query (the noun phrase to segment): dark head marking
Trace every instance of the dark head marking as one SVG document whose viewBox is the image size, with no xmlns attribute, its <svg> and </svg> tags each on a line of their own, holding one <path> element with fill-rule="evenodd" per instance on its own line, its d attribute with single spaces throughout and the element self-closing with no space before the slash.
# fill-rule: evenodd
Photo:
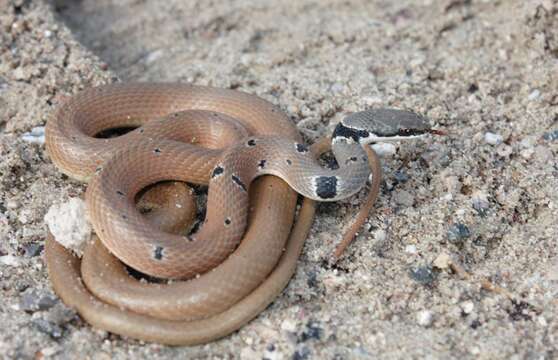
<svg viewBox="0 0 558 360">
<path fill-rule="evenodd" d="M 159 260 L 161 260 L 163 257 L 163 252 L 164 248 L 160 246 L 156 246 L 153 255 L 154 259 Z"/>
<path fill-rule="evenodd" d="M 247 191 L 245 184 L 242 182 L 240 178 L 233 174 L 232 177 L 233 182 L 234 182 L 239 186 L 241 187 L 243 191 Z"/>
<path fill-rule="evenodd" d="M 292 161 L 289 159 L 287 159 L 286 162 L 288 165 L 292 165 Z"/>
<path fill-rule="evenodd" d="M 161 152 L 160 148 L 156 148 L 152 151 L 155 153 L 158 154 L 162 153 Z"/>
<path fill-rule="evenodd" d="M 357 143 L 362 138 L 366 138 L 370 135 L 368 131 L 364 130 L 357 129 L 345 126 L 341 121 L 335 128 L 333 134 L 333 139 L 341 137 L 342 138 L 351 139 Z"/>
<path fill-rule="evenodd" d="M 225 226 L 227 226 L 231 224 L 231 220 L 230 218 L 226 218 L 224 222 Z"/>
<path fill-rule="evenodd" d="M 264 169 L 267 161 L 264 159 L 263 159 L 259 161 L 258 166 L 259 169 Z"/>
<path fill-rule="evenodd" d="M 211 178 L 214 178 L 220 175 L 224 172 L 224 168 L 220 166 L 216 166 L 213 171 L 211 175 Z"/>
<path fill-rule="evenodd" d="M 297 151 L 301 153 L 305 153 L 308 152 L 308 147 L 306 145 L 298 143 L 295 143 L 295 147 Z"/>
<path fill-rule="evenodd" d="M 246 144 L 248 145 L 246 146 L 252 147 L 256 145 L 256 141 L 253 139 L 249 139 L 251 140 L 248 140 Z"/>
<path fill-rule="evenodd" d="M 334 198 L 337 194 L 337 181 L 338 181 L 336 176 L 320 176 L 315 178 L 316 194 L 319 197 L 323 199 L 329 199 Z"/>
</svg>

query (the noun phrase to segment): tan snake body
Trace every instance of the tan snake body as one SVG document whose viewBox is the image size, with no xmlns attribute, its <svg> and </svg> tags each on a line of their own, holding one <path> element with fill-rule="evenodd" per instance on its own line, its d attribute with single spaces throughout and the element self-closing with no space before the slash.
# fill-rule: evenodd
<svg viewBox="0 0 558 360">
<path fill-rule="evenodd" d="M 296 195 L 292 188 L 308 198 L 324 201 L 334 201 L 351 195 L 362 188 L 370 172 L 368 161 L 379 177 L 379 165 L 372 151 L 363 146 L 380 138 L 405 138 L 432 132 L 422 118 L 410 113 L 389 110 L 350 115 L 338 125 L 333 136 L 332 149 L 339 165 L 338 170 L 324 169 L 314 159 L 316 152 L 324 151 L 324 145 L 316 145 L 311 151 L 303 145 L 296 129 L 284 114 L 271 104 L 257 97 L 235 91 L 176 84 L 114 84 L 84 91 L 59 108 L 47 125 L 47 149 L 54 163 L 69 176 L 90 182 L 86 195 L 89 217 L 98 236 L 111 253 L 128 265 L 148 275 L 189 280 L 164 284 L 142 283 L 129 277 L 124 267 L 97 242 L 89 245 L 81 265 L 81 271 L 88 290 L 107 304 L 106 311 L 91 311 L 101 305 L 100 300 L 86 299 L 87 290 L 80 285 L 69 286 L 79 274 L 74 260 L 49 238 L 47 242 L 47 263 L 56 291 L 94 325 L 119 333 L 147 340 L 173 344 L 193 344 L 207 341 L 233 331 L 261 311 L 282 289 L 292 274 L 313 214 L 313 205 L 306 201 L 289 240 L 295 209 Z M 169 179 L 199 184 L 209 184 L 207 214 L 200 230 L 188 235 L 172 233 L 157 228 L 136 209 L 136 196 L 146 186 Z M 124 135 L 110 140 L 93 137 L 103 130 L 123 127 L 138 127 Z M 267 174 L 278 175 L 291 186 L 273 177 L 262 176 L 253 192 L 250 185 L 257 177 Z M 375 200 L 379 184 L 376 180 L 374 190 L 370 200 Z M 193 335 L 196 326 L 203 326 L 199 334 Z M 251 202 L 260 212 L 249 211 Z M 133 329 L 133 323 L 145 329 Z"/>
</svg>

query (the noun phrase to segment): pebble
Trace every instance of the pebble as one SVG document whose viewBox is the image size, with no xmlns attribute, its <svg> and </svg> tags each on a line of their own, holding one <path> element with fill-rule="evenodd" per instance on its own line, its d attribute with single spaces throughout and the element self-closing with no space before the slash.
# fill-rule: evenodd
<svg viewBox="0 0 558 360">
<path fill-rule="evenodd" d="M 427 327 L 431 325 L 433 320 L 433 314 L 431 311 L 427 310 L 422 310 L 417 313 L 417 323 L 422 326 Z"/>
<path fill-rule="evenodd" d="M 396 204 L 401 205 L 407 207 L 412 207 L 414 203 L 414 198 L 412 194 L 407 191 L 403 190 L 401 190 L 394 193 L 393 198 Z"/>
<path fill-rule="evenodd" d="M 441 270 L 446 269 L 450 266 L 451 262 L 451 257 L 446 253 L 442 253 L 434 260 L 433 265 L 434 267 Z"/>
<path fill-rule="evenodd" d="M 558 129 L 551 131 L 543 134 L 543 139 L 549 141 L 553 141 L 558 140 Z"/>
<path fill-rule="evenodd" d="M 21 265 L 21 259 L 15 256 L 11 255 L 3 255 L 5 256 L 0 256 L 0 264 L 8 266 L 17 267 Z"/>
<path fill-rule="evenodd" d="M 42 311 L 47 310 L 54 306 L 57 302 L 57 299 L 49 294 L 42 293 L 36 289 L 28 288 L 30 289 L 25 290 L 20 300 L 20 308 L 25 311 L 30 312 Z"/>
<path fill-rule="evenodd" d="M 47 334 L 51 336 L 52 338 L 57 339 L 62 337 L 62 333 L 63 331 L 61 327 L 46 320 L 39 318 L 40 319 L 36 319 L 32 320 L 32 323 L 42 332 Z"/>
<path fill-rule="evenodd" d="M 488 195 L 485 193 L 480 191 L 476 191 L 472 196 L 472 205 L 475 210 L 481 215 L 485 215 L 489 207 Z"/>
<path fill-rule="evenodd" d="M 323 333 L 323 329 L 315 322 L 309 322 L 306 326 L 306 328 L 302 333 L 299 338 L 300 342 L 304 342 L 310 339 L 320 340 L 321 337 Z"/>
<path fill-rule="evenodd" d="M 57 241 L 63 246 L 72 250 L 80 256 L 86 243 L 90 239 L 92 229 L 90 224 L 87 221 L 85 202 L 78 198 L 71 198 L 68 202 L 61 204 L 51 206 L 44 218 L 45 222 Z"/>
<path fill-rule="evenodd" d="M 474 304 L 472 301 L 468 300 L 461 303 L 460 306 L 464 314 L 470 314 L 473 312 L 474 308 Z"/>
<path fill-rule="evenodd" d="M 435 279 L 435 275 L 433 272 L 431 267 L 427 266 L 422 266 L 415 268 L 411 269 L 409 273 L 411 278 L 419 283 L 423 285 L 428 285 L 432 283 Z"/>
<path fill-rule="evenodd" d="M 411 254 L 416 254 L 417 250 L 416 246 L 414 245 L 407 245 L 405 248 L 405 252 Z"/>
<path fill-rule="evenodd" d="M 502 143 L 503 141 L 503 137 L 500 135 L 495 133 L 487 132 L 486 132 L 484 136 L 485 142 L 491 145 L 498 145 Z"/>
<path fill-rule="evenodd" d="M 283 331 L 292 332 L 296 332 L 297 327 L 296 326 L 296 322 L 293 320 L 289 319 L 285 319 L 281 324 L 281 328 Z"/>
<path fill-rule="evenodd" d="M 541 94 L 539 90 L 537 89 L 533 90 L 528 96 L 528 100 L 532 100 L 530 101 L 537 99 L 540 95 Z"/>
<path fill-rule="evenodd" d="M 27 257 L 34 257 L 40 255 L 43 249 L 44 249 L 44 245 L 37 243 L 30 243 L 24 245 L 24 255 Z"/>
<path fill-rule="evenodd" d="M 448 235 L 448 240 L 455 243 L 459 243 L 466 239 L 470 237 L 471 235 L 469 228 L 465 225 L 461 223 L 456 223 L 458 224 L 453 224 L 448 230 L 447 237 Z"/>
<path fill-rule="evenodd" d="M 404 172 L 400 170 L 398 170 L 394 172 L 394 177 L 396 181 L 400 183 L 404 183 L 408 181 L 409 180 L 409 176 Z"/>
<path fill-rule="evenodd" d="M 24 133 L 21 137 L 22 140 L 31 143 L 44 144 L 45 142 L 45 128 L 46 127 L 42 126 L 40 127 L 36 127 L 32 128 L 30 132 L 28 132 Z"/>
</svg>

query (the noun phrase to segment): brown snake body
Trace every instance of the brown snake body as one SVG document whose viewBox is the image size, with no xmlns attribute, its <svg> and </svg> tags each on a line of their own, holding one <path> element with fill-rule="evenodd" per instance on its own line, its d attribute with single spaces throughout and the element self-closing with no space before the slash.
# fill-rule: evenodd
<svg viewBox="0 0 558 360">
<path fill-rule="evenodd" d="M 176 84 L 114 84 L 84 91 L 59 108 L 46 126 L 47 149 L 54 163 L 67 175 L 90 183 L 86 195 L 89 216 L 99 240 L 89 244 L 81 262 L 55 242 L 49 233 L 46 244 L 46 261 L 55 290 L 68 305 L 75 307 L 86 320 L 99 328 L 145 340 L 177 345 L 206 342 L 234 331 L 262 311 L 282 290 L 292 275 L 314 214 L 313 202 L 309 199 L 332 201 L 352 195 L 363 186 L 372 167 L 374 176 L 368 202 L 373 204 L 379 189 L 380 164 L 373 151 L 361 146 L 382 138 L 401 138 L 431 132 L 420 118 L 391 112 L 350 116 L 335 129 L 332 145 L 340 170 L 323 169 L 313 158 L 330 146 L 324 141 L 308 149 L 303 145 L 296 129 L 284 114 L 271 104 L 257 97 L 235 91 Z M 136 209 L 136 197 L 145 187 L 167 179 L 209 186 L 207 213 L 200 230 L 185 236 L 158 221 L 156 226 Z M 128 265 L 146 274 L 163 278 L 190 279 L 166 284 L 141 282 L 130 277 L 125 268 L 111 253 Z M 136 128 L 117 138 L 101 139 L 94 136 L 104 130 L 124 127 Z M 340 254 L 365 218 L 369 205 L 335 253 Z M 292 228 L 297 196 L 291 188 L 305 196 L 296 224 Z M 371 123 L 379 135 L 367 129 Z"/>
</svg>

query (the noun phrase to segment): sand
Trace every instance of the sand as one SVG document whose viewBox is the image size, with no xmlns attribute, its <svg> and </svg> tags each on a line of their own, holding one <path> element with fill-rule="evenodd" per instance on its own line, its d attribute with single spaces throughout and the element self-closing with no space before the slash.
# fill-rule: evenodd
<svg viewBox="0 0 558 360">
<path fill-rule="evenodd" d="M 368 358 L 549 359 L 558 357 L 558 120 L 558 0 L 291 1 L 84 1 L 0 0 L 0 358 L 120 359 L 129 358 L 360 359 Z M 366 226 L 340 263 L 331 268 L 325 261 L 358 209 L 366 192 L 338 203 L 321 205 L 295 275 L 283 294 L 261 315 L 233 335 L 203 346 L 175 348 L 140 342 L 91 328 L 53 294 L 40 248 L 45 238 L 44 216 L 50 206 L 83 194 L 84 186 L 63 176 L 51 163 L 39 133 L 58 103 L 82 89 L 113 81 L 177 81 L 237 89 L 259 95 L 283 108 L 310 143 L 329 132 L 349 112 L 376 107 L 407 108 L 429 117 L 434 125 L 449 132 L 448 137 L 396 144 L 396 153 L 387 152 L 383 158 L 385 177 L 379 201 Z"/>
</svg>

